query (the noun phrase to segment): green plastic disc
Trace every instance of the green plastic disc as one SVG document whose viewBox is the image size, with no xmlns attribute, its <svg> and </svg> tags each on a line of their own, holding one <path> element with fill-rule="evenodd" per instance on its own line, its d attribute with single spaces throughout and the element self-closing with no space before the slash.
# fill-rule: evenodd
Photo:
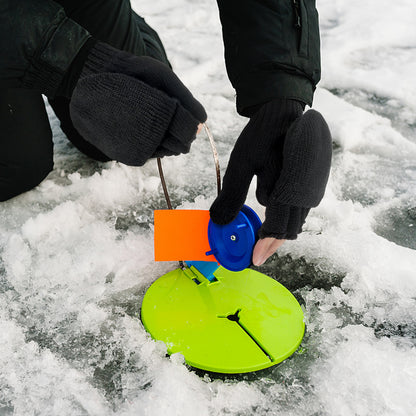
<svg viewBox="0 0 416 416">
<path fill-rule="evenodd" d="M 220 266 L 214 273 L 215 279 L 211 283 L 194 266 L 190 268 L 178 269 L 170 272 L 161 277 L 149 288 L 144 297 L 141 310 L 141 318 L 144 326 L 154 339 L 166 342 L 169 354 L 181 353 L 190 366 L 209 371 L 223 373 L 243 373 L 263 369 L 279 363 L 295 352 L 303 337 L 305 328 L 302 309 L 292 294 L 283 286 L 271 278 L 249 268 L 239 272 L 231 272 Z"/>
</svg>

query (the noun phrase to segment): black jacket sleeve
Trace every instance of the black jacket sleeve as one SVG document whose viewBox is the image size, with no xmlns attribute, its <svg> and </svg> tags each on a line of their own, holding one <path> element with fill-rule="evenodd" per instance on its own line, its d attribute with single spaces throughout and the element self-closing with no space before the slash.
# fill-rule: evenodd
<svg viewBox="0 0 416 416">
<path fill-rule="evenodd" d="M 315 88 L 320 79 L 320 48 L 318 16 L 314 0 L 217 0 L 223 31 L 227 72 L 230 80 L 237 93 L 237 111 L 242 115 L 249 116 L 252 108 L 275 98 L 288 98 L 298 100 L 311 106 Z"/>
<path fill-rule="evenodd" d="M 52 0 L 0 0 L 0 88 L 25 88 L 38 90 L 45 95 L 53 97 L 71 63 L 90 36 L 86 30 L 66 16 L 63 8 Z"/>
</svg>

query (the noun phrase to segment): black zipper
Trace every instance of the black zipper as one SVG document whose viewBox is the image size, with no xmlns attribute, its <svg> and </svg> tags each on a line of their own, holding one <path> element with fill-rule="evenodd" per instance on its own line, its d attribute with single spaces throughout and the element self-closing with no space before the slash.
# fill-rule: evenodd
<svg viewBox="0 0 416 416">
<path fill-rule="evenodd" d="M 295 15 L 294 27 L 298 29 L 300 29 L 302 25 L 301 24 L 301 20 L 300 7 L 299 0 L 292 0 L 293 4 L 294 11 Z"/>
</svg>

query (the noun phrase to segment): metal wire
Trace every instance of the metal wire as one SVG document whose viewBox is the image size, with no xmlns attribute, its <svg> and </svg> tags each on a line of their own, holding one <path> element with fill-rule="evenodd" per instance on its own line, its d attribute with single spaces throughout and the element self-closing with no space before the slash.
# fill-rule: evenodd
<svg viewBox="0 0 416 416">
<path fill-rule="evenodd" d="M 206 123 L 203 123 L 204 128 L 209 140 L 211 148 L 213 155 L 216 172 L 217 189 L 218 196 L 221 190 L 221 175 L 219 161 L 218 153 L 216 147 L 213 137 Z M 157 158 L 157 162 L 159 174 L 166 202 L 169 209 L 173 209 L 167 187 L 163 171 L 162 165 L 161 158 Z M 178 262 L 180 267 L 182 270 L 185 266 L 182 260 Z"/>
<path fill-rule="evenodd" d="M 216 171 L 217 189 L 218 196 L 221 190 L 221 176 L 219 160 L 218 154 L 214 139 L 211 132 L 206 123 L 203 123 L 204 128 L 209 140 L 214 160 L 214 161 Z M 167 187 L 163 171 L 162 165 L 161 158 L 157 158 L 157 162 L 159 174 L 161 181 L 162 186 L 168 209 L 173 209 Z"/>
<path fill-rule="evenodd" d="M 158 157 L 157 160 L 158 169 L 165 198 L 168 208 L 169 209 L 173 209 L 167 188 L 166 182 L 164 176 L 162 165 L 161 158 Z"/>
<path fill-rule="evenodd" d="M 220 170 L 219 159 L 217 149 L 212 135 L 206 123 L 203 123 L 204 128 L 209 139 L 213 155 L 216 172 L 217 186 L 217 193 L 219 196 L 221 189 L 221 175 Z"/>
</svg>

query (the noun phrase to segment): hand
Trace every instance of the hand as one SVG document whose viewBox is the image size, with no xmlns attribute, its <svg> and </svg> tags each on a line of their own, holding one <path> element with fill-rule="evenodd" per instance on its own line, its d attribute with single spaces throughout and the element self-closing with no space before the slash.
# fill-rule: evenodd
<svg viewBox="0 0 416 416">
<path fill-rule="evenodd" d="M 297 239 L 310 208 L 318 205 L 323 196 L 329 174 L 331 157 L 331 136 L 326 122 L 318 112 L 311 110 L 302 115 L 303 105 L 294 100 L 276 99 L 265 104 L 253 115 L 239 137 L 231 154 L 227 170 L 224 177 L 222 191 L 212 205 L 210 211 L 212 220 L 219 224 L 226 224 L 232 221 L 243 206 L 253 176 L 257 175 L 257 186 L 256 195 L 259 202 L 266 207 L 266 218 L 259 232 L 260 239 L 255 246 L 253 254 L 253 264 L 260 265 L 287 239 Z"/>
<path fill-rule="evenodd" d="M 71 118 L 75 127 L 83 137 L 110 158 L 132 166 L 142 166 L 150 157 L 160 157 L 189 152 L 191 144 L 196 136 L 198 125 L 206 120 L 205 110 L 168 66 L 152 58 L 143 56 L 139 57 L 113 48 L 99 41 L 90 51 L 78 81 L 72 94 L 70 105 Z"/>
</svg>

